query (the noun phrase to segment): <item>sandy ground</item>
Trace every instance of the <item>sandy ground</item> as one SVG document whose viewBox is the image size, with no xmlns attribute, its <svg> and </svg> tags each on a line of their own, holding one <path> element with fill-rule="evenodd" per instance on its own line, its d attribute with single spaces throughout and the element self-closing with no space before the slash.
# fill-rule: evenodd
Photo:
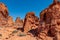
<svg viewBox="0 0 60 40">
<path fill-rule="evenodd" d="M 23 32 L 22 32 L 10 27 L 0 27 L 0 40 L 37 40 L 36 37 L 35 37 L 28 35 L 23 34 Z"/>
</svg>

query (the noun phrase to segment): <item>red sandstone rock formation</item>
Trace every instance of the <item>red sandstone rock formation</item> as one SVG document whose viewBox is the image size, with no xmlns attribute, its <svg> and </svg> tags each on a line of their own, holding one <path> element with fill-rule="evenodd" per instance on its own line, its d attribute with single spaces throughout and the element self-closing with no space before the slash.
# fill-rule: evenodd
<svg viewBox="0 0 60 40">
<path fill-rule="evenodd" d="M 5 25 L 6 25 L 7 21 L 8 14 L 8 10 L 6 6 L 2 3 L 0 3 L 0 26 Z"/>
<path fill-rule="evenodd" d="M 36 29 L 37 28 L 39 23 L 39 19 L 37 18 L 33 12 L 29 12 L 25 17 L 24 23 L 23 28 L 24 26 L 24 32 L 27 32 L 33 29 Z"/>
<path fill-rule="evenodd" d="M 23 25 L 23 20 L 20 19 L 20 17 L 17 17 L 15 23 L 16 23 L 21 26 Z"/>
<path fill-rule="evenodd" d="M 36 35 L 37 34 L 38 36 L 37 38 L 38 38 L 38 40 L 60 40 L 60 2 L 56 0 L 54 0 L 53 4 L 50 5 L 50 6 L 41 12 L 41 14 L 40 14 L 40 19 L 38 19 L 38 17 L 35 16 L 35 14 L 33 12 L 30 12 L 28 14 L 27 13 L 24 20 L 22 20 L 18 16 L 17 19 L 15 20 L 15 22 L 13 22 L 13 18 L 11 16 L 8 15 L 8 10 L 7 10 L 7 7 L 3 3 L 0 3 L 0 40 L 24 40 L 25 39 L 25 40 L 37 40 L 34 36 L 29 35 L 28 34 L 26 35 L 26 34 L 23 34 L 25 32 L 26 33 L 29 32 L 30 30 L 33 30 L 33 33 L 36 33 L 36 34 L 33 34 L 33 35 Z M 16 29 L 19 29 L 19 28 L 24 28 L 24 32 L 21 31 Z M 38 28 L 38 30 L 35 30 L 36 29 Z M 35 32 L 38 31 L 38 33 Z M 2 28 L 1 26 L 3 26 Z M 7 26 L 6 28 L 5 26 Z M 10 26 L 9 28 L 8 26 Z M 41 20 L 39 21 L 39 20 Z M 40 26 L 38 27 L 38 26 Z M 33 29 L 34 29 L 34 30 Z M 21 33 L 22 33 L 22 34 Z M 31 34 L 31 33 L 30 33 Z M 21 37 L 22 36 L 22 37 Z"/>
<path fill-rule="evenodd" d="M 20 19 L 20 17 L 17 17 L 15 21 L 15 26 L 16 24 L 17 28 L 23 28 L 23 20 Z"/>
<path fill-rule="evenodd" d="M 9 15 L 7 22 L 8 20 L 8 26 L 10 26 L 14 25 L 14 22 L 12 17 L 10 16 Z"/>
<path fill-rule="evenodd" d="M 8 10 L 6 6 L 2 3 L 0 3 L 0 17 L 4 17 L 7 18 L 8 16 Z"/>
<path fill-rule="evenodd" d="M 48 40 L 46 39 L 45 39 L 47 35 L 51 37 L 51 38 L 56 36 L 58 32 L 59 33 L 60 31 L 60 2 L 56 0 L 54 0 L 53 4 L 52 4 L 46 9 L 41 12 L 40 17 L 40 26 L 38 27 L 39 35 L 38 33 L 39 38 L 43 39 L 44 40 Z M 57 40 L 59 40 L 58 38 Z M 40 30 L 40 31 L 39 32 L 39 30 Z M 59 34 L 59 35 L 60 35 L 60 34 Z"/>
</svg>

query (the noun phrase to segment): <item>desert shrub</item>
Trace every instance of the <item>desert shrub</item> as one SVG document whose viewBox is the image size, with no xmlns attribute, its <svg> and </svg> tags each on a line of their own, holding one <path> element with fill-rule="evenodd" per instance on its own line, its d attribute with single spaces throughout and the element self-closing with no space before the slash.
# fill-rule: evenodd
<svg viewBox="0 0 60 40">
<path fill-rule="evenodd" d="M 15 30 L 11 33 L 17 33 L 19 31 Z"/>
<path fill-rule="evenodd" d="M 26 34 L 21 33 L 19 34 L 17 35 L 19 36 L 26 36 Z"/>
</svg>

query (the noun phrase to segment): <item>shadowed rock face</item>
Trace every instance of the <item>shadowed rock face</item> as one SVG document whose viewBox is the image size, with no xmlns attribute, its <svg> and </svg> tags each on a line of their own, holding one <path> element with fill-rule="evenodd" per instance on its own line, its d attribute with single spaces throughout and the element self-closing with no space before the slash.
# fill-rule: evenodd
<svg viewBox="0 0 60 40">
<path fill-rule="evenodd" d="M 24 23 L 23 28 L 24 26 L 24 32 L 27 32 L 33 29 L 36 29 L 38 27 L 39 21 L 38 16 L 37 18 L 33 12 L 29 12 L 25 17 Z"/>
</svg>

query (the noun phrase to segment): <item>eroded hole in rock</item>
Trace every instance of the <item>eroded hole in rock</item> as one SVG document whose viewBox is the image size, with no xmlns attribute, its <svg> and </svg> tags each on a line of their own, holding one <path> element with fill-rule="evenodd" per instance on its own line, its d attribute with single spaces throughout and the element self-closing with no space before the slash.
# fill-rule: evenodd
<svg viewBox="0 0 60 40">
<path fill-rule="evenodd" d="M 8 13 L 6 9 L 4 12 L 7 13 Z"/>
<path fill-rule="evenodd" d="M 60 22 L 57 22 L 57 25 L 60 25 Z"/>
<path fill-rule="evenodd" d="M 7 37 L 6 39 L 8 39 Z"/>
<path fill-rule="evenodd" d="M 37 28 L 35 29 L 33 29 L 28 32 L 32 33 L 34 36 L 38 36 Z"/>
<path fill-rule="evenodd" d="M 54 37 L 51 35 L 51 30 L 48 31 L 48 36 Z"/>
<path fill-rule="evenodd" d="M 36 22 L 40 22 L 38 20 L 40 19 L 36 20 L 34 21 Z"/>
<path fill-rule="evenodd" d="M 37 26 L 40 24 L 35 24 Z"/>
<path fill-rule="evenodd" d="M 31 16 L 28 17 L 31 18 Z"/>
<path fill-rule="evenodd" d="M 1 37 L 3 35 L 1 34 L 0 34 Z"/>
<path fill-rule="evenodd" d="M 53 37 L 56 35 L 56 30 L 52 29 L 51 29 L 49 30 L 48 31 L 48 36 Z"/>
<path fill-rule="evenodd" d="M 46 13 L 44 13 L 44 15 L 43 18 L 44 16 L 43 20 L 46 21 Z"/>
<path fill-rule="evenodd" d="M 31 24 L 34 24 L 34 22 L 31 22 Z"/>
<path fill-rule="evenodd" d="M 23 33 L 24 29 L 22 28 L 17 28 L 17 30 L 21 30 Z"/>
</svg>

